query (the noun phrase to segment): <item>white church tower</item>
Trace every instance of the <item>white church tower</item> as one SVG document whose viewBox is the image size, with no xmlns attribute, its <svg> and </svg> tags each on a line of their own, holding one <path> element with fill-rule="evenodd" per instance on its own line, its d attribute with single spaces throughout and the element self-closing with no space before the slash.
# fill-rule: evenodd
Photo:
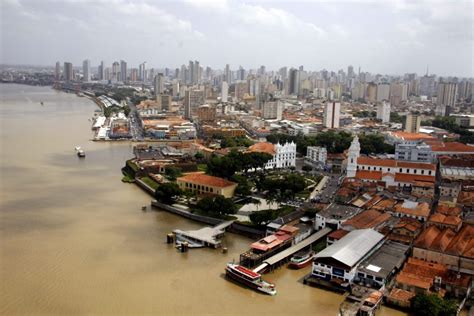
<svg viewBox="0 0 474 316">
<path fill-rule="evenodd" d="M 351 178 L 355 177 L 357 170 L 357 159 L 359 158 L 360 154 L 360 145 L 359 140 L 357 134 L 353 139 L 348 152 L 347 173 L 347 178 Z"/>
</svg>

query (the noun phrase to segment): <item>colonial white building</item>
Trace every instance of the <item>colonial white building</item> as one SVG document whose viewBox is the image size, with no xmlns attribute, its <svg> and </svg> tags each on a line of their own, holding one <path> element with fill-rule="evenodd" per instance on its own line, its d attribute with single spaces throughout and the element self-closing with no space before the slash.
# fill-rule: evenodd
<svg viewBox="0 0 474 316">
<path fill-rule="evenodd" d="M 377 159 L 364 156 L 360 157 L 360 145 L 357 137 L 354 138 L 348 152 L 347 169 L 347 178 L 356 178 L 365 182 L 376 182 L 385 183 L 386 187 L 392 186 L 401 187 L 410 187 L 415 184 L 418 185 L 427 185 L 433 188 L 435 181 L 436 165 L 431 163 L 425 163 L 404 161 L 389 159 Z"/>
<path fill-rule="evenodd" d="M 273 144 L 266 142 L 260 142 L 262 143 L 257 143 L 249 147 L 248 152 L 264 152 L 272 155 L 274 157 L 266 163 L 265 169 L 283 168 L 296 167 L 296 145 L 294 142 L 288 143 L 288 142 L 282 145 L 278 143 L 279 144 Z"/>
</svg>

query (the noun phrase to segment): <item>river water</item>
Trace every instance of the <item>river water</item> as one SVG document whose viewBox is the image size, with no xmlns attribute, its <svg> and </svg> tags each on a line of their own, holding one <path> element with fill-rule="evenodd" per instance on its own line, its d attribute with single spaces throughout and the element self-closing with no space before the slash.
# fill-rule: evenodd
<svg viewBox="0 0 474 316">
<path fill-rule="evenodd" d="M 278 293 L 275 297 L 266 296 L 225 280 L 223 273 L 226 262 L 238 259 L 240 253 L 247 249 L 252 240 L 228 232 L 224 242 L 230 251 L 223 255 L 219 250 L 199 249 L 183 254 L 166 244 L 166 234 L 176 228 L 189 229 L 202 227 L 201 225 L 162 211 L 141 212 L 141 205 L 149 205 L 150 197 L 134 185 L 122 183 L 120 170 L 125 160 L 131 157 L 132 144 L 128 142 L 106 143 L 91 142 L 90 119 L 97 106 L 88 99 L 42 87 L 15 85 L 0 85 L 0 298 L 0 315 L 63 315 L 86 314 L 121 315 L 267 315 L 336 315 L 343 297 L 335 293 L 303 285 L 300 280 L 311 268 L 294 271 L 283 268 L 264 276 L 276 284 Z M 84 159 L 78 159 L 73 148 L 78 145 L 82 146 L 88 156 Z M 383 307 L 379 315 L 403 315 L 397 311 Z"/>
</svg>

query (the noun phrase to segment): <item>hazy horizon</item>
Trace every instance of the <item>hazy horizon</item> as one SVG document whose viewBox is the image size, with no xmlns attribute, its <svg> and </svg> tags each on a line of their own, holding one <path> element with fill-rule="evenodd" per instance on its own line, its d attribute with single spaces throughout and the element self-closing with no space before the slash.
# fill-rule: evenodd
<svg viewBox="0 0 474 316">
<path fill-rule="evenodd" d="M 473 64 L 473 3 L 469 1 L 408 1 L 402 0 L 372 1 L 255 1 L 246 3 L 222 0 L 142 1 L 111 0 L 93 1 L 82 0 L 53 1 L 4 0 L 1 4 L 2 64 L 53 66 L 58 61 L 68 61 L 79 67 L 84 59 L 89 59 L 95 68 L 103 59 L 109 68 L 114 61 L 126 60 L 129 68 L 137 68 L 140 62 L 147 61 L 147 68 L 175 68 L 194 60 L 214 69 L 223 69 L 226 63 L 234 70 L 242 66 L 246 69 L 256 69 L 264 64 L 269 70 L 277 70 L 281 67 L 298 67 L 302 64 L 306 70 L 347 70 L 347 65 L 353 65 L 357 74 L 359 65 L 364 72 L 399 75 L 416 72 L 419 76 L 425 74 L 428 64 L 430 74 L 441 76 L 474 77 Z"/>
</svg>

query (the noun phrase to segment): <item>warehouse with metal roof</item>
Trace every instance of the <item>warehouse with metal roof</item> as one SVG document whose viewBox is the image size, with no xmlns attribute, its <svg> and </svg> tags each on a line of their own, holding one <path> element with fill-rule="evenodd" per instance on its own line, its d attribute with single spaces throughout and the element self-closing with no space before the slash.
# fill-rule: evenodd
<svg viewBox="0 0 474 316">
<path fill-rule="evenodd" d="M 335 243 L 318 253 L 315 257 L 313 264 L 313 269 L 312 274 L 316 277 L 342 284 L 350 282 L 355 276 L 357 264 L 369 255 L 382 244 L 384 237 L 383 235 L 371 229 L 361 229 L 352 231 Z"/>
</svg>

